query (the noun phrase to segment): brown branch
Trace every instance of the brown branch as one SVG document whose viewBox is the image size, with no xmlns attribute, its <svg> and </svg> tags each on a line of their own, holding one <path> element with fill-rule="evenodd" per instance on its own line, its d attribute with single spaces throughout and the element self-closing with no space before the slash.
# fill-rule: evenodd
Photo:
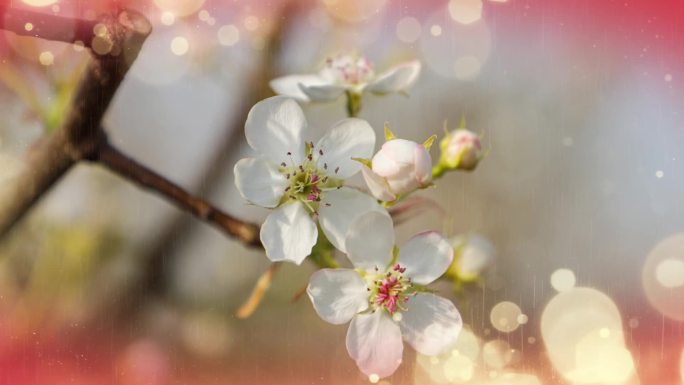
<svg viewBox="0 0 684 385">
<path fill-rule="evenodd" d="M 102 22 L 99 20 L 85 20 L 62 17 L 26 9 L 14 8 L 10 5 L 6 4 L 0 4 L 0 28 L 12 32 L 19 35 L 35 37 L 48 40 L 65 42 L 69 43 L 82 42 L 86 47 L 90 47 L 95 34 L 95 27 Z"/>
<path fill-rule="evenodd" d="M 213 225 L 228 235 L 237 239 L 249 246 L 256 247 L 261 247 L 258 225 L 246 223 L 227 214 L 212 205 L 205 200 L 195 196 L 151 170 L 125 155 L 115 148 L 103 137 L 93 160 L 99 162 L 126 179 L 138 185 L 161 195 L 181 209 L 190 213 L 199 219 Z"/>
<path fill-rule="evenodd" d="M 78 161 L 90 156 L 97 149 L 100 133 L 100 123 L 105 112 L 132 62 L 136 59 L 144 41 L 151 31 L 151 25 L 144 16 L 136 12 L 124 10 L 115 17 L 107 15 L 99 19 L 97 38 L 102 40 L 100 46 L 87 67 L 74 98 L 71 110 L 67 115 L 60 129 L 32 151 L 27 162 L 27 171 L 18 177 L 15 188 L 8 193 L 0 203 L 0 236 L 5 235 L 29 210 L 38 199 L 63 175 Z M 2 25 L 15 31 L 23 16 L 41 17 L 30 11 L 20 11 L 3 7 L 3 16 L 12 22 Z M 52 26 L 46 24 L 41 37 L 60 40 L 68 40 L 65 31 L 51 30 Z M 90 37 L 96 32 L 90 30 Z M 58 23 L 55 28 L 64 26 Z"/>
</svg>

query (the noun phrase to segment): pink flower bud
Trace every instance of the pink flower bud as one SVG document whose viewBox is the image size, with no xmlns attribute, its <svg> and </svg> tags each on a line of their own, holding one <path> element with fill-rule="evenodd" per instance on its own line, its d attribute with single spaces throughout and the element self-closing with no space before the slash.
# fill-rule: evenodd
<svg viewBox="0 0 684 385">
<path fill-rule="evenodd" d="M 440 143 L 441 152 L 440 165 L 447 169 L 453 169 L 472 170 L 475 168 L 482 157 L 482 147 L 480 137 L 471 131 L 464 129 L 458 129 L 449 133 Z"/>
<path fill-rule="evenodd" d="M 405 195 L 417 189 L 426 187 L 430 184 L 432 177 L 432 161 L 429 153 L 423 145 L 412 141 L 401 139 L 392 139 L 384 144 L 372 160 L 371 169 L 364 167 L 362 171 L 371 192 L 376 198 L 386 201 L 393 201 L 400 195 Z"/>
</svg>

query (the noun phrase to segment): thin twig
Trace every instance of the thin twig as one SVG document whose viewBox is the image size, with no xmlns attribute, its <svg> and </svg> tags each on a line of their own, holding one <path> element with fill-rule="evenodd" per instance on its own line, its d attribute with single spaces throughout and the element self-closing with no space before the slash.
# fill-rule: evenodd
<svg viewBox="0 0 684 385">
<path fill-rule="evenodd" d="M 205 200 L 191 194 L 182 188 L 132 159 L 110 145 L 106 139 L 102 139 L 93 159 L 99 162 L 126 179 L 142 187 L 160 194 L 181 209 L 190 213 L 203 221 L 213 225 L 228 235 L 239 240 L 248 246 L 261 247 L 259 236 L 259 226 L 242 221 L 225 213 Z"/>
<path fill-rule="evenodd" d="M 151 31 L 151 25 L 143 15 L 133 11 L 124 10 L 115 17 L 108 15 L 99 19 L 97 31 L 91 30 L 89 36 L 103 40 L 98 54 L 94 53 L 76 92 L 71 109 L 67 115 L 60 129 L 32 151 L 27 162 L 27 171 L 18 176 L 14 188 L 7 193 L 0 202 L 0 237 L 6 235 L 52 185 L 78 161 L 90 156 L 97 149 L 100 133 L 100 125 L 102 118 L 130 65 L 136 58 L 144 41 Z M 20 11 L 2 6 L 0 18 L 12 21 L 1 25 L 13 32 L 23 34 L 25 27 L 20 22 L 22 17 L 29 17 L 32 21 L 47 16 L 30 11 Z M 55 28 L 66 28 L 64 24 L 57 23 L 53 25 L 45 24 L 38 37 L 63 41 L 70 41 L 77 38 Z M 76 26 L 87 22 L 75 21 Z M 57 20 L 50 16 L 49 21 Z"/>
<path fill-rule="evenodd" d="M 95 36 L 95 27 L 102 22 L 98 20 L 87 20 L 68 18 L 34 11 L 26 9 L 15 8 L 7 4 L 0 4 L 0 28 L 24 36 L 30 36 L 48 40 L 70 43 L 82 42 L 87 48 L 91 46 L 92 41 Z"/>
</svg>

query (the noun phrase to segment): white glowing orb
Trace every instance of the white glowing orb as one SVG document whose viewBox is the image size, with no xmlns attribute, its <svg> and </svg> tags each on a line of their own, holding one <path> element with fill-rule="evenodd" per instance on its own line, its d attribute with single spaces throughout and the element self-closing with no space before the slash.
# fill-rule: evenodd
<svg viewBox="0 0 684 385">
<path fill-rule="evenodd" d="M 439 356 L 426 356 L 421 354 L 417 354 L 415 372 L 415 383 L 419 384 L 432 382 L 440 384 L 458 384 L 467 382 L 472 379 L 477 368 L 477 362 L 480 352 L 480 341 L 468 327 L 464 327 L 459 335 L 454 349 L 446 353 Z"/>
<path fill-rule="evenodd" d="M 220 44 L 224 46 L 233 46 L 238 42 L 240 38 L 240 34 L 238 28 L 234 25 L 225 25 L 221 27 L 217 32 L 217 36 Z"/>
<path fill-rule="evenodd" d="M 474 362 L 469 357 L 458 354 L 453 354 L 443 363 L 443 369 L 444 377 L 451 383 L 464 383 L 470 381 L 473 377 L 475 369 Z"/>
<path fill-rule="evenodd" d="M 494 369 L 499 369 L 503 368 L 513 360 L 514 351 L 506 341 L 502 340 L 493 340 L 486 342 L 482 348 L 482 358 L 487 366 Z"/>
<path fill-rule="evenodd" d="M 462 24 L 471 24 L 481 19 L 482 17 L 482 12 L 483 4 L 482 0 L 450 0 L 448 4 L 449 14 L 453 20 Z"/>
<path fill-rule="evenodd" d="M 416 18 L 412 17 L 403 17 L 397 24 L 396 29 L 396 33 L 399 40 L 406 43 L 412 43 L 418 40 L 421 34 L 421 30 L 422 30 L 420 22 Z"/>
<path fill-rule="evenodd" d="M 37 7 L 42 7 L 52 5 L 58 2 L 58 0 L 22 0 L 22 2 L 30 6 Z"/>
<path fill-rule="evenodd" d="M 380 13 L 386 4 L 388 0 L 322 0 L 322 2 L 329 14 L 335 18 L 350 23 L 355 23 L 367 20 Z"/>
<path fill-rule="evenodd" d="M 433 24 L 430 28 L 430 31 L 431 35 L 436 37 L 442 35 L 442 28 L 441 26 L 437 24 Z"/>
<path fill-rule="evenodd" d="M 42 65 L 47 66 L 51 66 L 54 62 L 54 54 L 49 51 L 45 51 L 40 53 L 39 57 L 39 61 Z"/>
<path fill-rule="evenodd" d="M 493 307 L 490 313 L 490 321 L 493 327 L 502 332 L 511 332 L 515 330 L 519 327 L 518 317 L 522 314 L 521 309 L 514 303 L 505 301 L 497 304 Z"/>
<path fill-rule="evenodd" d="M 166 11 L 171 12 L 177 16 L 186 16 L 192 14 L 196 12 L 201 8 L 205 1 L 206 0 L 154 0 L 155 5 L 162 11 Z"/>
<path fill-rule="evenodd" d="M 634 366 L 632 356 L 625 346 L 621 315 L 616 305 L 609 297 L 597 290 L 590 288 L 573 288 L 556 295 L 548 304 L 544 310 L 541 319 L 541 327 L 542 337 L 550 360 L 555 368 L 565 379 L 574 384 L 623 384 L 634 377 Z"/>
<path fill-rule="evenodd" d="M 189 50 L 190 46 L 188 40 L 184 37 L 180 36 L 176 36 L 171 42 L 170 46 L 171 50 L 175 55 L 180 56 L 185 55 Z"/>
<path fill-rule="evenodd" d="M 550 281 L 551 285 L 557 292 L 562 292 L 570 290 L 575 287 L 576 283 L 576 279 L 575 275 L 571 270 L 567 269 L 558 269 L 551 274 Z"/>
<path fill-rule="evenodd" d="M 656 276 L 657 280 L 663 287 L 670 288 L 675 288 L 684 285 L 684 261 L 675 259 L 666 259 L 659 262 L 656 268 Z"/>
<path fill-rule="evenodd" d="M 369 377 L 369 381 L 374 384 L 378 383 L 380 378 L 379 377 L 377 374 L 371 374 Z"/>
<path fill-rule="evenodd" d="M 488 382 L 487 385 L 543 385 L 540 381 L 536 376 L 529 374 L 519 373 L 508 372 L 497 375 L 493 381 Z"/>
<path fill-rule="evenodd" d="M 163 11 L 160 17 L 160 20 L 164 25 L 169 26 L 173 25 L 175 23 L 176 17 L 174 13 L 169 11 Z"/>
<path fill-rule="evenodd" d="M 675 320 L 684 321 L 684 275 L 684 232 L 669 237 L 658 243 L 651 251 L 646 259 L 642 272 L 642 282 L 646 296 L 651 304 L 660 312 L 666 316 Z"/>
</svg>

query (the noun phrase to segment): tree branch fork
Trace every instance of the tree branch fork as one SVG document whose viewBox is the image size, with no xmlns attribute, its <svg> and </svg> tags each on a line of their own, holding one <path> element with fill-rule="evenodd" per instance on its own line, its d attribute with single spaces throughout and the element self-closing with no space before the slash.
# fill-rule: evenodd
<svg viewBox="0 0 684 385">
<path fill-rule="evenodd" d="M 214 226 L 229 236 L 250 247 L 261 247 L 258 225 L 245 222 L 224 212 L 209 202 L 194 195 L 124 154 L 112 145 L 101 125 L 104 114 L 129 68 L 136 58 L 152 28 L 150 23 L 142 14 L 129 10 L 122 10 L 116 15 L 105 15 L 96 20 L 77 20 L 16 8 L 0 3 L 0 28 L 22 35 L 69 43 L 80 43 L 91 50 L 92 58 L 79 85 L 70 109 L 60 129 L 40 143 L 31 153 L 27 161 L 27 170 L 18 176 L 14 187 L 0 204 L 0 236 L 6 235 L 59 179 L 76 164 L 83 161 L 88 161 L 103 165 L 115 173 L 145 189 L 158 193 L 181 209 Z"/>
</svg>

